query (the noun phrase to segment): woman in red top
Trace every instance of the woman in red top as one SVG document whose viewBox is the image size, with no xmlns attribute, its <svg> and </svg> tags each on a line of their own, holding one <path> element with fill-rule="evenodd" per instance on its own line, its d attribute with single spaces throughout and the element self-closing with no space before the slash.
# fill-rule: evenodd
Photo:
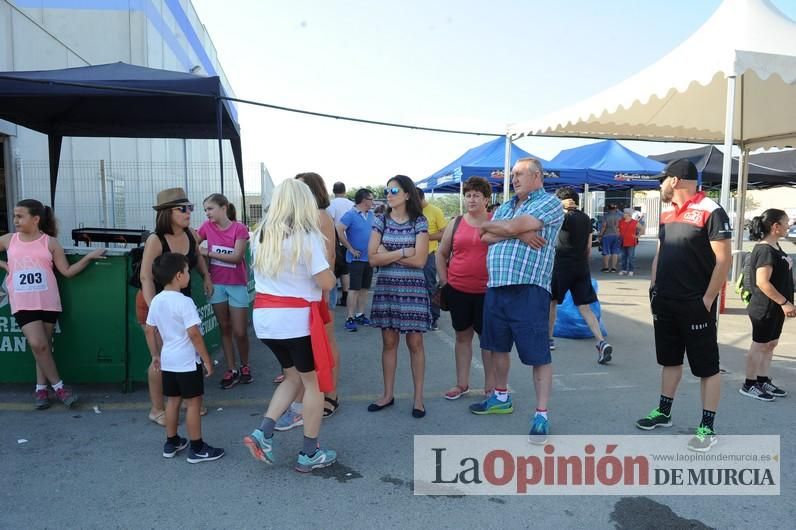
<svg viewBox="0 0 796 530">
<path fill-rule="evenodd" d="M 634 276 L 634 262 L 635 249 L 638 244 L 638 237 L 640 233 L 640 227 L 639 222 L 632 217 L 633 209 L 626 208 L 623 215 L 623 219 L 619 221 L 618 227 L 620 236 L 621 252 L 621 269 L 618 275 L 623 275 Z"/>
<path fill-rule="evenodd" d="M 480 177 L 471 177 L 464 183 L 463 190 L 466 214 L 449 224 L 440 243 L 436 258 L 440 286 L 450 309 L 452 324 L 456 334 L 455 351 L 457 384 L 445 394 L 446 399 L 455 400 L 469 392 L 469 377 L 472 358 L 472 341 L 474 333 L 481 334 L 483 317 L 483 304 L 488 278 L 486 259 L 488 246 L 480 240 L 480 226 L 490 218 L 487 208 L 492 190 L 487 180 Z M 491 351 L 481 349 L 485 375 L 485 392 L 488 396 L 494 387 L 495 379 Z"/>
</svg>

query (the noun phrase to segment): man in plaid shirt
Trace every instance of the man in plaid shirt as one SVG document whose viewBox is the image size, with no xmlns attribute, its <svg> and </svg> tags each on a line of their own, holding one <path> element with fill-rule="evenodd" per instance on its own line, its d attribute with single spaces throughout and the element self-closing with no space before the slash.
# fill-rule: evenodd
<svg viewBox="0 0 796 530">
<path fill-rule="evenodd" d="M 471 405 L 469 410 L 476 414 L 507 414 L 513 412 L 513 405 L 507 389 L 510 364 L 509 353 L 515 343 L 522 363 L 532 366 L 537 400 L 537 409 L 531 423 L 530 440 L 535 443 L 545 443 L 549 430 L 547 405 L 552 385 L 552 363 L 549 346 L 548 325 L 552 275 L 555 255 L 555 243 L 564 218 L 560 202 L 555 196 L 544 191 L 542 164 L 534 158 L 525 158 L 517 161 L 512 170 L 512 185 L 516 195 L 496 211 L 492 221 L 481 225 L 482 240 L 489 245 L 487 260 L 489 279 L 484 304 L 484 324 L 480 348 L 494 352 L 497 388 L 483 402 Z"/>
</svg>

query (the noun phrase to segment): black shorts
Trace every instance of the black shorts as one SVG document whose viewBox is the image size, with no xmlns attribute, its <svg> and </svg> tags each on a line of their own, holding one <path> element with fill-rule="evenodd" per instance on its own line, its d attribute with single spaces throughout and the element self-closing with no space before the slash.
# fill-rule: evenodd
<svg viewBox="0 0 796 530">
<path fill-rule="evenodd" d="M 262 342 L 272 350 L 283 369 L 288 368 L 295 367 L 298 372 L 307 373 L 314 370 L 314 360 L 310 337 L 306 336 L 297 338 L 283 339 L 261 339 Z"/>
<path fill-rule="evenodd" d="M 21 328 L 28 324 L 36 321 L 40 321 L 51 324 L 55 324 L 61 312 L 54 311 L 34 310 L 23 310 L 17 312 L 12 315 L 15 319 L 19 328 Z"/>
<path fill-rule="evenodd" d="M 716 304 L 708 312 L 701 300 L 676 300 L 653 295 L 651 300 L 657 360 L 661 366 L 679 366 L 683 364 L 684 354 L 687 354 L 692 375 L 702 378 L 709 377 L 719 373 L 719 352 L 717 340 L 716 313 Z"/>
<path fill-rule="evenodd" d="M 752 340 L 757 343 L 764 344 L 779 339 L 783 328 L 785 317 L 784 313 L 780 310 L 774 316 L 758 319 L 750 317 L 752 325 Z"/>
<path fill-rule="evenodd" d="M 161 371 L 162 377 L 163 395 L 169 397 L 181 397 L 187 399 L 202 396 L 204 392 L 204 379 L 201 365 L 197 363 L 195 372 L 181 372 Z"/>
<path fill-rule="evenodd" d="M 449 284 L 446 284 L 444 288 L 444 296 L 446 300 L 451 314 L 452 326 L 456 331 L 463 331 L 472 327 L 477 334 L 481 334 L 483 327 L 483 310 L 485 293 L 477 294 L 467 293 L 457 290 Z"/>
<path fill-rule="evenodd" d="M 346 261 L 346 249 L 342 244 L 337 244 L 335 250 L 335 261 L 334 272 L 335 276 L 339 278 L 341 276 L 349 274 L 349 267 Z"/>
<path fill-rule="evenodd" d="M 558 266 L 554 268 L 551 287 L 552 295 L 551 299 L 556 301 L 561 305 L 567 292 L 571 292 L 573 301 L 576 306 L 588 305 L 598 300 L 596 293 L 592 285 L 590 273 L 588 267 L 568 267 Z"/>
<path fill-rule="evenodd" d="M 349 289 L 353 291 L 364 289 L 370 289 L 372 284 L 373 272 L 373 268 L 365 261 L 353 261 L 348 264 L 348 271 L 350 275 L 349 285 Z"/>
</svg>

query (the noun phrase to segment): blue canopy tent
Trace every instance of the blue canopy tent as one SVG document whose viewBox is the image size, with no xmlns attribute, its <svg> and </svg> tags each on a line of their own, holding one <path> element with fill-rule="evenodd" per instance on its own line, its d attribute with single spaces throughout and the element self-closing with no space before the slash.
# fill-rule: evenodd
<svg viewBox="0 0 796 530">
<path fill-rule="evenodd" d="M 661 173 L 665 166 L 661 163 L 650 159 L 632 151 L 613 139 L 561 151 L 550 163 L 551 170 L 559 174 L 562 179 L 578 181 L 580 188 L 589 191 L 611 189 L 659 189 L 659 181 L 655 176 Z"/>
</svg>

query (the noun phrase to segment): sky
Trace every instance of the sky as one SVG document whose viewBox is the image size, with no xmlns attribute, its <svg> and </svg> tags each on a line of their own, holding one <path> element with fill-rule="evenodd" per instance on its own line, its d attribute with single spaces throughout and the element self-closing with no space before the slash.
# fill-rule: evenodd
<svg viewBox="0 0 796 530">
<path fill-rule="evenodd" d="M 330 114 L 439 128 L 504 133 L 508 124 L 525 121 L 558 110 L 612 86 L 661 58 L 698 29 L 720 4 L 721 0 L 495 0 L 491 1 L 463 0 L 290 0 L 193 0 L 193 5 L 214 42 L 221 65 L 237 97 Z M 417 181 L 435 172 L 469 149 L 494 138 L 425 132 L 361 124 L 240 105 L 239 113 L 247 178 L 257 188 L 252 167 L 264 162 L 275 183 L 305 171 L 316 171 L 330 184 L 340 179 L 350 187 L 385 183 L 394 174 L 405 174 Z M 522 138 L 516 144 L 535 155 L 550 160 L 562 149 L 589 143 L 590 139 Z M 622 142 L 643 155 L 674 151 L 684 145 L 649 142 Z M 796 20 L 796 0 L 770 0 L 784 14 Z"/>
</svg>

